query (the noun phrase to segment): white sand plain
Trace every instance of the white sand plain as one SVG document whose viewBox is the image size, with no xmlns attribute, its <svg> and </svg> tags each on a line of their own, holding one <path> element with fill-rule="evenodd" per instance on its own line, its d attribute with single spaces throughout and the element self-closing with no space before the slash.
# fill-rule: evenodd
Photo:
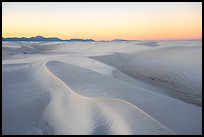
<svg viewBox="0 0 204 137">
<path fill-rule="evenodd" d="M 202 134 L 202 41 L 135 41 L 133 42 L 2 42 L 2 134 L 107 134 L 144 134 L 148 135 L 155 134 Z"/>
</svg>

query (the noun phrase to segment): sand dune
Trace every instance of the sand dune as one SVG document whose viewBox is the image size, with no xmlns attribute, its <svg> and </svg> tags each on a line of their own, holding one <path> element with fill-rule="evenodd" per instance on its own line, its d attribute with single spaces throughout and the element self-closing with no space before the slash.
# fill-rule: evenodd
<svg viewBox="0 0 204 137">
<path fill-rule="evenodd" d="M 94 57 L 92 58 L 97 59 L 112 66 L 116 67 L 116 68 L 132 77 L 138 79 L 148 82 L 156 86 L 163 88 L 168 94 L 172 96 L 183 100 L 187 102 L 195 104 L 201 106 L 202 104 L 202 52 L 200 46 L 189 47 L 173 46 L 168 47 L 160 47 L 140 52 L 129 54 L 125 54 L 117 53 L 113 55 L 106 56 L 100 57 Z M 116 60 L 121 60 L 119 61 Z"/>
<path fill-rule="evenodd" d="M 138 41 L 136 42 L 90 42 L 82 43 L 78 42 L 74 43 L 58 42 L 2 42 L 2 49 L 3 56 L 2 65 L 2 134 L 9 134 L 95 134 L 175 134 L 202 134 L 202 69 L 202 48 L 197 41 L 189 43 L 185 41 L 178 41 L 178 47 L 175 42 L 166 42 L 160 41 L 154 42 Z"/>
</svg>

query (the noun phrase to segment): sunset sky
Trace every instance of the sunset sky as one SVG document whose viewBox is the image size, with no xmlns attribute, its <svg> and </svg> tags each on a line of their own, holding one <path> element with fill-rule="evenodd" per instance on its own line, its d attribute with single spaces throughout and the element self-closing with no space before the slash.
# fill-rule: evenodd
<svg viewBox="0 0 204 137">
<path fill-rule="evenodd" d="M 48 2 L 50 3 L 42 2 L 2 2 L 2 33 L 3 37 L 30 37 L 40 35 L 47 37 L 58 37 L 62 39 L 79 38 L 91 38 L 97 40 L 127 39 L 153 40 L 166 39 L 202 39 L 202 2 L 169 3 L 165 2 L 163 3 L 156 2 L 152 3 L 148 2 L 144 3 L 134 2 L 123 3 L 125 2 L 75 2 Z"/>
</svg>

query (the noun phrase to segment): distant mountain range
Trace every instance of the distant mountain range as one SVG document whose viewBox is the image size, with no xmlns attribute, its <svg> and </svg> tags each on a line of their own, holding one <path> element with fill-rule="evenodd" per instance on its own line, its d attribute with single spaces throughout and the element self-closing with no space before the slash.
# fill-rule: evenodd
<svg viewBox="0 0 204 137">
<path fill-rule="evenodd" d="M 141 40 L 129 40 L 121 39 L 105 40 L 100 40 L 96 41 L 92 39 L 86 39 L 74 38 L 65 40 L 55 37 L 48 37 L 48 38 L 41 36 L 36 36 L 34 37 L 27 38 L 25 37 L 14 37 L 2 38 L 2 41 L 58 41 L 73 42 L 130 42 L 139 41 L 143 41 Z M 201 40 L 199 39 L 187 39 L 190 40 Z"/>
<path fill-rule="evenodd" d="M 125 41 L 123 42 L 128 41 L 130 40 L 119 39 L 115 39 L 111 41 L 120 42 L 122 42 Z"/>
<path fill-rule="evenodd" d="M 56 37 L 50 37 L 46 38 L 42 36 L 37 36 L 35 37 L 26 38 L 24 37 L 19 37 L 21 38 L 16 37 L 2 38 L 2 41 L 61 41 L 76 42 L 92 42 L 95 40 L 89 39 L 81 39 L 77 38 L 65 40 L 60 39 Z"/>
<path fill-rule="evenodd" d="M 28 38 L 24 37 L 14 37 L 2 38 L 2 41 L 59 41 L 74 42 L 95 42 L 95 40 L 91 39 L 86 39 L 74 38 L 65 40 L 55 37 L 48 37 L 48 38 L 41 36 L 37 36 Z M 132 41 L 136 41 L 134 40 L 129 40 L 119 39 L 115 39 L 113 40 L 99 40 L 98 42 L 121 42 Z"/>
</svg>

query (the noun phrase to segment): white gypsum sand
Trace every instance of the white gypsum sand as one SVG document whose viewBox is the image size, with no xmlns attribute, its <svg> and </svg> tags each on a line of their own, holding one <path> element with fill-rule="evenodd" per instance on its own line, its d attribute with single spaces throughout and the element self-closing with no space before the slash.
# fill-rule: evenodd
<svg viewBox="0 0 204 137">
<path fill-rule="evenodd" d="M 135 41 L 133 42 L 2 42 L 2 134 L 97 134 L 183 134 L 202 134 L 202 41 Z"/>
</svg>

